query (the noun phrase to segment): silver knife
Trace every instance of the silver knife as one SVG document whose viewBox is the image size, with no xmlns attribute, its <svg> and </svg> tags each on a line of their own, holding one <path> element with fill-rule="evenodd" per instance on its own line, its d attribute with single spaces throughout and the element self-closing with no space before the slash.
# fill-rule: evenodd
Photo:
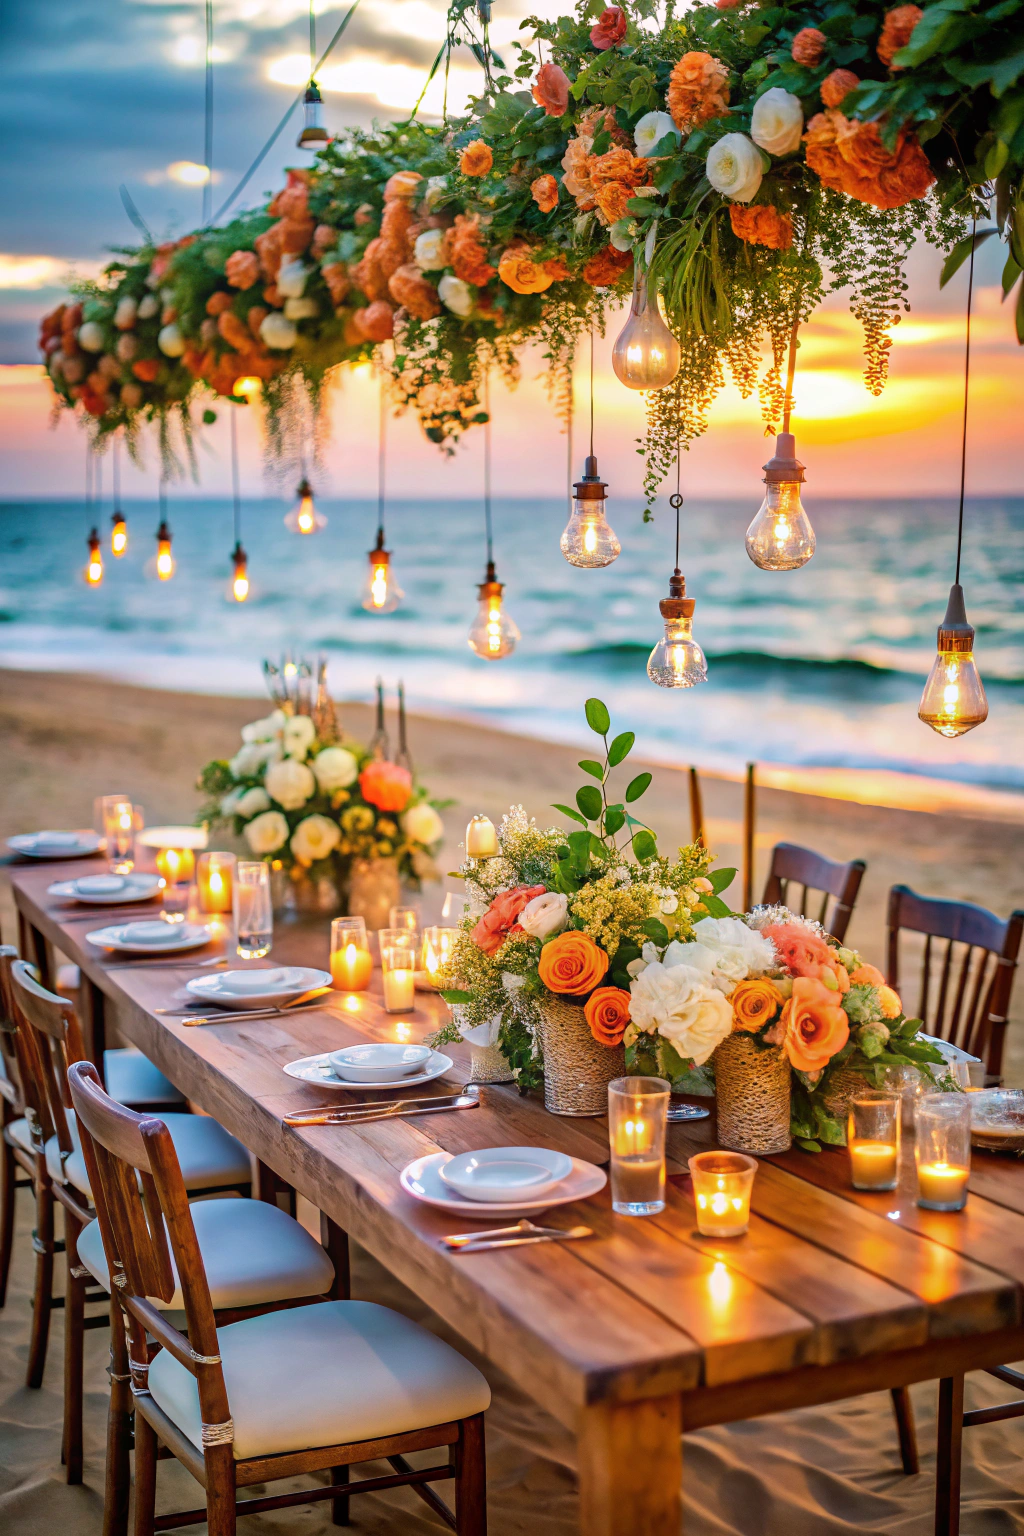
<svg viewBox="0 0 1024 1536">
<path fill-rule="evenodd" d="M 446 1246 L 461 1247 L 481 1240 L 543 1235 L 561 1235 L 566 1229 L 541 1226 L 525 1217 L 511 1225 L 505 1225 L 499 1228 L 445 1235 L 441 1240 Z"/>
<path fill-rule="evenodd" d="M 490 1240 L 450 1247 L 449 1251 L 453 1253 L 473 1253 L 519 1246 L 580 1240 L 594 1235 L 591 1228 L 579 1228 L 558 1232 L 547 1232 L 542 1234 Z"/>
<path fill-rule="evenodd" d="M 453 1111 L 479 1107 L 480 1101 L 475 1096 L 461 1095 L 455 1102 L 447 1101 L 409 1109 L 403 1102 L 385 1105 L 378 1111 L 327 1111 L 318 1119 L 307 1119 L 297 1122 L 297 1128 L 303 1128 L 313 1125 L 348 1125 L 379 1122 L 386 1119 Z M 288 1117 L 284 1116 L 284 1124 L 292 1124 Z"/>
<path fill-rule="evenodd" d="M 477 1097 L 477 1090 L 472 1086 L 460 1092 L 448 1095 L 430 1095 L 405 1099 L 367 1100 L 331 1104 L 289 1112 L 284 1121 L 289 1124 L 316 1123 L 325 1115 L 378 1111 L 399 1105 L 407 1109 L 422 1106 L 434 1108 L 451 1107 L 465 1097 Z"/>
</svg>

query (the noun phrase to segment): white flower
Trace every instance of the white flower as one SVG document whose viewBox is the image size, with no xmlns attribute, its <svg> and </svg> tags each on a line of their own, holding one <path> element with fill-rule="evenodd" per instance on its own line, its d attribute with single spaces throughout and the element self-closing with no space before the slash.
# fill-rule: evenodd
<svg viewBox="0 0 1024 1536">
<path fill-rule="evenodd" d="M 674 939 L 666 948 L 661 961 L 668 969 L 681 965 L 686 965 L 702 973 L 709 981 L 712 977 L 716 960 L 716 954 L 702 943 L 692 942 L 684 943 Z"/>
<path fill-rule="evenodd" d="M 237 779 L 256 776 L 265 765 L 279 757 L 279 749 L 276 742 L 266 742 L 262 743 L 246 743 L 229 762 L 229 768 L 233 776 Z"/>
<path fill-rule="evenodd" d="M 257 786 L 241 792 L 235 803 L 233 813 L 247 819 L 270 809 L 270 798 L 263 788 Z"/>
<path fill-rule="evenodd" d="M 633 960 L 627 964 L 626 969 L 631 978 L 635 978 L 642 974 L 647 967 L 648 962 L 641 957 Z"/>
<path fill-rule="evenodd" d="M 305 715 L 287 717 L 283 730 L 283 749 L 286 756 L 300 760 L 304 759 L 316 738 L 316 729 L 311 718 Z"/>
<path fill-rule="evenodd" d="M 666 112 L 652 111 L 643 116 L 636 125 L 634 132 L 636 155 L 644 157 L 651 155 L 656 145 L 668 134 L 673 134 L 677 146 L 681 137 L 671 117 Z"/>
<path fill-rule="evenodd" d="M 297 810 L 314 794 L 316 786 L 314 775 L 307 765 L 288 758 L 269 765 L 265 778 L 266 789 L 270 796 L 286 810 Z"/>
<path fill-rule="evenodd" d="M 97 321 L 87 321 L 79 327 L 77 334 L 78 343 L 83 350 L 95 353 L 101 352 L 104 347 L 104 336 L 103 329 Z"/>
<path fill-rule="evenodd" d="M 440 175 L 428 178 L 422 200 L 425 211 L 431 214 L 445 199 L 448 192 L 448 181 L 446 176 Z"/>
<path fill-rule="evenodd" d="M 319 313 L 319 305 L 313 297 L 290 298 L 285 301 L 284 312 L 286 319 L 294 321 L 316 317 Z"/>
<path fill-rule="evenodd" d="M 437 842 L 443 837 L 444 829 L 442 820 L 435 808 L 425 801 L 411 806 L 400 816 L 400 823 L 405 834 L 409 841 L 429 846 Z"/>
<path fill-rule="evenodd" d="M 298 334 L 295 324 L 278 311 L 271 311 L 262 321 L 260 327 L 260 337 L 267 347 L 276 350 L 288 350 L 295 344 Z"/>
<path fill-rule="evenodd" d="M 751 139 L 772 156 L 784 156 L 799 149 L 804 123 L 804 116 L 799 97 L 779 87 L 774 87 L 765 92 L 756 102 L 753 108 L 751 123 Z"/>
<path fill-rule="evenodd" d="M 680 1055 L 700 1065 L 707 1061 L 718 1044 L 730 1033 L 732 1025 L 732 1007 L 719 991 L 706 985 L 706 976 L 689 965 L 666 966 L 654 961 L 631 984 L 630 1018 L 642 1030 L 658 1033 L 672 1044 Z"/>
<path fill-rule="evenodd" d="M 713 952 L 716 977 L 731 981 L 739 981 L 751 975 L 762 974 L 772 968 L 776 961 L 774 946 L 760 934 L 753 931 L 740 919 L 735 917 L 717 918 L 708 917 L 700 920 L 693 929 L 698 943 Z"/>
<path fill-rule="evenodd" d="M 525 983 L 525 978 L 508 972 L 502 972 L 501 977 L 503 989 L 509 992 L 515 992 L 521 990 Z"/>
<path fill-rule="evenodd" d="M 310 765 L 322 792 L 329 794 L 339 789 L 348 787 L 358 776 L 358 762 L 353 753 L 340 746 L 326 747 L 313 758 Z"/>
<path fill-rule="evenodd" d="M 154 318 L 159 311 L 160 307 L 159 299 L 154 292 L 144 296 L 139 303 L 137 312 L 138 318 L 144 320 Z"/>
<path fill-rule="evenodd" d="M 309 864 L 327 858 L 340 841 L 341 834 L 339 826 L 327 817 L 319 814 L 314 814 L 303 819 L 297 826 L 290 839 L 291 850 L 300 863 Z"/>
<path fill-rule="evenodd" d="M 706 163 L 706 174 L 713 188 L 734 201 L 749 202 L 758 191 L 763 175 L 761 155 L 753 142 L 744 134 L 733 132 L 725 135 L 710 148 Z"/>
<path fill-rule="evenodd" d="M 267 742 L 275 740 L 282 729 L 288 717 L 283 710 L 275 710 L 268 716 L 257 720 L 243 727 L 241 734 L 243 742 Z"/>
<path fill-rule="evenodd" d="M 223 797 L 220 803 L 220 814 L 226 818 L 235 814 L 237 805 L 244 792 L 240 786 L 236 786 Z"/>
<path fill-rule="evenodd" d="M 168 357 L 175 358 L 181 357 L 186 349 L 186 341 L 180 329 L 176 323 L 172 322 L 161 328 L 158 334 L 157 343 L 160 350 Z"/>
<path fill-rule="evenodd" d="M 284 816 L 278 811 L 270 810 L 258 816 L 248 823 L 244 830 L 244 835 L 252 853 L 258 856 L 262 856 L 276 852 L 283 847 L 288 838 L 288 825 Z"/>
<path fill-rule="evenodd" d="M 467 317 L 473 308 L 474 294 L 470 284 L 448 273 L 439 280 L 438 293 L 443 304 L 452 312 L 461 317 Z"/>
<path fill-rule="evenodd" d="M 281 262 L 276 282 L 277 291 L 284 299 L 297 299 L 302 297 L 308 273 L 308 269 L 298 256 L 286 256 Z"/>
<path fill-rule="evenodd" d="M 114 314 L 114 325 L 118 330 L 129 330 L 135 325 L 138 312 L 138 305 L 134 298 L 126 295 L 119 300 L 116 306 Z"/>
<path fill-rule="evenodd" d="M 560 893 L 546 892 L 531 899 L 522 910 L 518 920 L 519 924 L 529 936 L 542 940 L 564 929 L 567 921 L 567 896 Z"/>
<path fill-rule="evenodd" d="M 446 232 L 442 229 L 427 229 L 416 238 L 414 246 L 414 260 L 422 271 L 435 271 L 445 266 L 443 255 L 443 246 Z"/>
<path fill-rule="evenodd" d="M 670 889 L 659 891 L 659 908 L 662 913 L 669 916 L 678 910 L 679 900 L 675 892 Z"/>
</svg>

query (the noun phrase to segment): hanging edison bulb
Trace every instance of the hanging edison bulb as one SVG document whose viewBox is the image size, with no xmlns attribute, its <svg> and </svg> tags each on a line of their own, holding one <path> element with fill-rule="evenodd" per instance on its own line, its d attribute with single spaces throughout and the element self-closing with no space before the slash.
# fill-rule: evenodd
<svg viewBox="0 0 1024 1536">
<path fill-rule="evenodd" d="M 649 295 L 646 275 L 637 270 L 634 277 L 634 285 L 629 317 L 613 348 L 612 365 L 617 378 L 628 388 L 638 390 L 658 390 L 671 383 L 679 371 L 681 356 L 680 345 L 663 318 L 657 295 Z"/>
<path fill-rule="evenodd" d="M 746 532 L 746 551 L 754 564 L 764 570 L 793 570 L 807 563 L 815 552 L 815 535 L 802 503 L 800 489 L 804 476 L 804 466 L 795 458 L 795 436 L 788 431 L 777 435 L 776 453 L 764 467 L 766 492 L 762 505 Z"/>
<path fill-rule="evenodd" d="M 599 477 L 596 458 L 591 455 L 586 458 L 584 477 L 573 486 L 575 493 L 572 514 L 560 538 L 560 548 L 567 561 L 575 566 L 585 568 L 599 568 L 611 564 L 621 552 L 620 542 L 605 518 L 606 485 Z"/>
<path fill-rule="evenodd" d="M 707 680 L 707 663 L 702 649 L 692 635 L 692 622 L 696 600 L 685 597 L 685 580 L 677 566 L 670 579 L 670 595 L 658 604 L 664 621 L 664 635 L 651 652 L 647 666 L 648 678 L 660 687 L 686 689 Z"/>
<path fill-rule="evenodd" d="M 122 511 L 114 511 L 112 518 L 111 545 L 111 553 L 116 558 L 120 558 L 127 552 L 128 544 L 128 535 L 126 519 Z"/>
<path fill-rule="evenodd" d="M 98 531 L 94 526 L 87 541 L 89 553 L 88 559 L 84 574 L 86 582 L 91 586 L 97 586 L 101 584 L 103 579 L 103 566 L 101 546 Z"/>
<path fill-rule="evenodd" d="M 156 533 L 157 545 L 156 570 L 158 578 L 162 581 L 169 581 L 175 573 L 176 563 L 172 555 L 171 540 L 171 533 L 166 520 L 162 520 Z"/>
<path fill-rule="evenodd" d="M 939 734 L 948 738 L 958 737 L 984 722 L 988 714 L 988 705 L 982 681 L 973 657 L 974 629 L 967 621 L 962 587 L 956 582 L 951 588 L 946 612 L 937 633 L 937 653 L 924 688 L 918 713 L 921 720 Z"/>
<path fill-rule="evenodd" d="M 378 528 L 377 540 L 374 549 L 368 553 L 368 568 L 360 595 L 361 605 L 368 613 L 385 614 L 395 611 L 404 595 L 396 581 L 391 566 L 391 552 L 385 549 L 383 528 Z"/>
<path fill-rule="evenodd" d="M 246 601 L 249 595 L 250 587 L 247 566 L 247 556 L 240 541 L 236 541 L 232 554 L 233 568 L 233 574 L 230 591 L 231 599 L 239 603 Z"/>
<path fill-rule="evenodd" d="M 512 652 L 520 638 L 520 632 L 515 622 L 503 609 L 503 584 L 496 579 L 494 561 L 488 561 L 485 579 L 478 587 L 478 609 L 468 635 L 468 643 L 477 655 L 484 659 L 493 660 L 501 659 Z"/>
<path fill-rule="evenodd" d="M 321 93 L 315 81 L 311 79 L 304 95 L 304 125 L 296 142 L 299 148 L 315 151 L 329 142 L 329 137 L 323 125 L 323 105 Z"/>
<path fill-rule="evenodd" d="M 298 501 L 285 517 L 284 524 L 289 531 L 306 535 L 313 534 L 327 525 L 327 518 L 316 509 L 312 488 L 307 478 L 304 475 L 297 489 Z"/>
</svg>

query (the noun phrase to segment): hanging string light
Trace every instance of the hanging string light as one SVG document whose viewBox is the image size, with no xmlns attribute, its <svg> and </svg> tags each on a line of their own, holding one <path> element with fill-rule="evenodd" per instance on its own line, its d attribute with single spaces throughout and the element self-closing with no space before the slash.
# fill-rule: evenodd
<svg viewBox="0 0 1024 1536">
<path fill-rule="evenodd" d="M 93 526 L 87 541 L 88 553 L 87 565 L 84 570 L 84 578 L 87 584 L 94 587 L 99 586 L 103 579 L 103 565 L 100 540 L 97 527 Z M 86 452 L 86 503 L 87 517 L 93 510 L 94 470 L 98 471 L 98 465 L 94 465 L 92 445 L 87 443 Z M 97 493 L 96 500 L 98 506 L 100 498 Z"/>
<path fill-rule="evenodd" d="M 159 490 L 160 521 L 156 535 L 157 546 L 156 571 L 159 581 L 169 581 L 175 574 L 176 566 L 171 547 L 172 539 L 166 516 L 166 493 L 164 479 L 160 478 Z"/>
<path fill-rule="evenodd" d="M 969 385 L 970 333 L 976 223 L 973 219 L 968 285 L 960 489 L 955 578 L 951 588 L 945 614 L 937 632 L 937 654 L 926 681 L 918 712 L 919 718 L 939 735 L 955 739 L 984 722 L 988 714 L 988 705 L 982 681 L 973 656 L 975 632 L 967 620 L 963 590 L 960 583 L 964 512 Z"/>
<path fill-rule="evenodd" d="M 306 535 L 313 534 L 327 525 L 327 518 L 316 509 L 312 487 L 304 472 L 296 491 L 298 499 L 296 504 L 286 515 L 284 521 L 286 527 L 289 531 Z"/>
<path fill-rule="evenodd" d="M 799 323 L 797 316 L 791 330 L 784 408 L 783 430 L 777 437 L 775 454 L 764 467 L 766 494 L 757 514 L 746 531 L 746 550 L 753 563 L 763 570 L 793 570 L 807 563 L 815 552 L 815 534 L 802 504 L 800 488 L 804 478 L 804 466 L 795 457 L 795 438 L 790 429 Z"/>
<path fill-rule="evenodd" d="M 115 558 L 121 558 L 128 550 L 128 535 L 126 519 L 120 505 L 120 438 L 115 435 L 113 447 L 113 489 L 114 509 L 112 517 L 111 552 Z"/>
<path fill-rule="evenodd" d="M 696 600 L 685 596 L 685 580 L 679 566 L 680 514 L 683 499 L 680 489 L 680 452 L 677 444 L 677 491 L 670 498 L 670 505 L 675 509 L 675 568 L 669 582 L 669 597 L 661 600 L 659 607 L 664 623 L 664 634 L 651 652 L 647 665 L 649 679 L 660 687 L 686 689 L 707 680 L 707 663 L 702 649 L 692 635 L 692 621 Z"/>
<path fill-rule="evenodd" d="M 650 290 L 648 273 L 641 270 L 637 263 L 634 274 L 634 284 L 628 320 L 613 346 L 612 365 L 617 378 L 628 388 L 636 390 L 661 389 L 671 383 L 678 373 L 681 360 L 680 345 L 663 318 L 657 293 Z M 648 237 L 648 244 L 653 255 L 653 241 Z"/>
<path fill-rule="evenodd" d="M 517 625 L 503 608 L 504 585 L 497 580 L 493 552 L 493 531 L 491 497 L 491 416 L 489 404 L 489 377 L 485 374 L 484 475 L 484 500 L 487 562 L 484 581 L 478 585 L 478 608 L 468 636 L 468 643 L 476 654 L 485 660 L 498 660 L 510 654 L 521 637 Z"/>
<path fill-rule="evenodd" d="M 594 453 L 594 333 L 591 327 L 590 346 L 590 451 L 585 463 L 584 476 L 575 485 L 570 517 L 560 539 L 561 552 L 569 563 L 582 568 L 600 568 L 611 564 L 621 552 L 621 544 L 605 518 L 606 484 L 600 478 Z"/>
<path fill-rule="evenodd" d="M 234 547 L 232 552 L 233 574 L 229 595 L 231 600 L 241 603 L 247 600 L 250 590 L 246 554 L 241 543 L 241 512 L 236 414 L 233 408 L 230 413 L 230 425 L 233 503 Z"/>
<path fill-rule="evenodd" d="M 309 33 L 310 75 L 304 98 L 304 124 L 297 141 L 298 148 L 315 151 L 330 141 L 322 120 L 323 106 L 321 93 L 313 76 L 316 68 L 316 41 L 314 0 L 309 1 Z"/>
<path fill-rule="evenodd" d="M 386 614 L 395 611 L 404 595 L 396 582 L 391 565 L 391 552 L 385 548 L 384 514 L 386 482 L 386 447 L 387 391 L 385 379 L 382 374 L 380 388 L 378 461 L 378 522 L 375 546 L 368 554 L 368 567 L 360 594 L 361 605 L 366 611 L 376 614 Z"/>
</svg>

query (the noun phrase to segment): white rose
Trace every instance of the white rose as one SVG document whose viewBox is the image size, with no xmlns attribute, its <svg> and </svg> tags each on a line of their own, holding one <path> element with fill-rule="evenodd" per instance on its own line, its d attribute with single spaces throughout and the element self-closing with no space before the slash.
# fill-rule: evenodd
<svg viewBox="0 0 1024 1536">
<path fill-rule="evenodd" d="M 243 742 L 247 743 L 256 742 L 267 742 L 275 740 L 278 734 L 283 728 L 288 716 L 281 710 L 275 710 L 268 716 L 257 720 L 243 727 L 241 734 Z"/>
<path fill-rule="evenodd" d="M 729 917 L 717 919 L 709 917 L 700 920 L 693 929 L 698 943 L 712 952 L 715 958 L 715 976 L 731 981 L 739 981 L 751 975 L 762 974 L 773 967 L 776 960 L 774 946 L 760 934 L 752 930 L 739 918 Z"/>
<path fill-rule="evenodd" d="M 283 847 L 288 838 L 288 825 L 284 816 L 278 811 L 269 810 L 258 816 L 248 823 L 244 830 L 244 836 L 253 855 L 262 856 L 276 852 Z"/>
<path fill-rule="evenodd" d="M 296 858 L 303 864 L 310 864 L 327 857 L 340 842 L 340 827 L 326 816 L 315 814 L 301 820 L 290 838 L 290 847 Z"/>
<path fill-rule="evenodd" d="M 268 794 L 286 810 L 297 810 L 314 794 L 316 786 L 315 778 L 309 767 L 290 758 L 269 765 L 264 779 Z"/>
<path fill-rule="evenodd" d="M 659 1033 L 672 1044 L 681 1056 L 701 1065 L 708 1059 L 717 1045 L 730 1033 L 732 1025 L 732 1008 L 720 992 L 706 985 L 706 976 L 691 966 L 681 964 L 669 967 L 654 961 L 631 983 L 630 1017 L 640 1030 Z"/>
<path fill-rule="evenodd" d="M 752 110 L 751 139 L 772 156 L 782 156 L 795 152 L 799 147 L 803 131 L 804 117 L 800 101 L 797 96 L 779 87 L 768 89 L 756 102 Z"/>
<path fill-rule="evenodd" d="M 316 317 L 319 313 L 319 306 L 316 300 L 311 297 L 286 299 L 283 312 L 287 320 L 297 321 Z"/>
<path fill-rule="evenodd" d="M 266 743 L 254 743 L 246 743 L 229 762 L 229 768 L 235 778 L 253 777 L 258 774 L 261 768 L 280 754 L 276 742 Z"/>
<path fill-rule="evenodd" d="M 674 1017 L 660 1032 L 675 1048 L 681 1056 L 692 1059 L 697 1066 L 703 1065 L 722 1041 L 731 1033 L 733 1014 L 732 1006 L 719 990 L 704 989 L 700 998 L 693 1001 L 685 1016 Z"/>
<path fill-rule="evenodd" d="M 734 201 L 749 202 L 758 191 L 763 175 L 761 155 L 753 142 L 744 134 L 733 132 L 725 135 L 710 148 L 706 163 L 706 174 L 713 188 Z"/>
<path fill-rule="evenodd" d="M 220 813 L 224 818 L 229 817 L 235 814 L 238 803 L 244 792 L 240 787 L 236 787 L 223 797 L 220 803 Z"/>
<path fill-rule="evenodd" d="M 671 915 L 677 911 L 679 903 L 678 897 L 674 891 L 670 890 L 660 892 L 659 908 L 662 913 L 666 915 Z"/>
<path fill-rule="evenodd" d="M 316 737 L 316 729 L 311 718 L 305 715 L 287 717 L 283 730 L 283 749 L 286 756 L 301 760 L 305 758 Z"/>
<path fill-rule="evenodd" d="M 565 928 L 567 920 L 567 896 L 560 893 L 546 892 L 531 899 L 522 910 L 518 920 L 519 924 L 529 936 L 542 940 Z"/>
<path fill-rule="evenodd" d="M 427 229 L 416 238 L 414 246 L 414 258 L 417 265 L 424 271 L 435 271 L 445 266 L 442 250 L 446 232 L 441 229 Z"/>
<path fill-rule="evenodd" d="M 677 145 L 681 141 L 681 137 L 672 119 L 666 112 L 652 111 L 643 116 L 636 125 L 634 132 L 636 155 L 644 157 L 649 156 L 662 138 L 669 134 L 673 134 Z"/>
<path fill-rule="evenodd" d="M 672 968 L 681 965 L 687 965 L 700 972 L 709 980 L 715 967 L 716 956 L 714 952 L 701 943 L 694 942 L 684 943 L 674 939 L 666 948 L 662 961 L 666 968 Z"/>
<path fill-rule="evenodd" d="M 428 213 L 433 213 L 446 198 L 448 193 L 448 181 L 446 176 L 440 175 L 428 178 L 423 196 L 423 206 Z"/>
<path fill-rule="evenodd" d="M 643 973 L 647 968 L 648 962 L 641 957 L 631 961 L 627 964 L 626 970 L 630 977 L 634 979 Z"/>
<path fill-rule="evenodd" d="M 358 763 L 353 753 L 342 747 L 335 746 L 325 748 L 313 758 L 310 765 L 322 792 L 329 794 L 338 789 L 345 788 L 354 782 L 358 775 Z"/>
<path fill-rule="evenodd" d="M 300 258 L 293 256 L 286 256 L 281 262 L 276 282 L 277 291 L 284 299 L 297 299 L 302 297 L 308 273 L 308 269 Z"/>
<path fill-rule="evenodd" d="M 94 353 L 102 352 L 104 346 L 104 336 L 103 329 L 97 321 L 87 321 L 79 327 L 77 334 L 78 343 L 83 350 Z"/>
<path fill-rule="evenodd" d="M 440 280 L 438 286 L 438 293 L 442 302 L 452 312 L 461 317 L 467 317 L 473 308 L 474 296 L 471 286 L 463 280 L 446 273 Z"/>
<path fill-rule="evenodd" d="M 271 311 L 263 320 L 260 326 L 260 337 L 267 347 L 276 350 L 287 350 L 294 346 L 298 336 L 295 324 L 278 311 Z"/>
<path fill-rule="evenodd" d="M 417 842 L 426 846 L 432 845 L 443 837 L 444 829 L 441 817 L 435 809 L 426 802 L 420 802 L 408 808 L 400 818 L 400 823 L 406 836 L 410 841 Z"/>
<path fill-rule="evenodd" d="M 151 293 L 144 296 L 139 303 L 137 312 L 138 318 L 144 320 L 154 318 L 159 311 L 160 307 L 159 300 L 155 294 Z"/>
<path fill-rule="evenodd" d="M 247 819 L 270 809 L 270 798 L 264 789 L 260 787 L 252 787 L 240 793 L 236 801 L 233 813 Z"/>
<path fill-rule="evenodd" d="M 162 327 L 158 334 L 157 341 L 158 346 L 162 353 L 171 358 L 177 358 L 183 355 L 186 348 L 186 341 L 177 324 L 172 322 Z"/>
</svg>

